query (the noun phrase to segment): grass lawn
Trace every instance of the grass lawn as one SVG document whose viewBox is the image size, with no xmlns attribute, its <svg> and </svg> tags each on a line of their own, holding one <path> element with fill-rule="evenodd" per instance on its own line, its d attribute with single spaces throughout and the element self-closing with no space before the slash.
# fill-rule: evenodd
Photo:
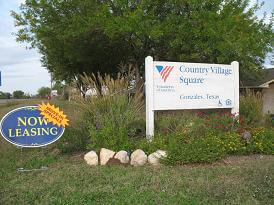
<svg viewBox="0 0 274 205">
<path fill-rule="evenodd" d="M 247 156 L 234 156 L 224 160 L 211 164 L 200 164 L 170 167 L 167 166 L 157 167 L 146 166 L 142 167 L 122 167 L 124 166 L 91 167 L 85 164 L 83 160 L 83 153 L 79 153 L 72 155 L 61 155 L 55 153 L 54 144 L 45 148 L 27 149 L 23 149 L 21 155 L 21 150 L 10 144 L 2 138 L 0 140 L 0 204 L 102 204 L 222 204 L 274 204 L 274 156 L 263 156 L 259 155 Z M 47 171 L 17 172 L 17 168 L 22 167 L 27 169 L 38 168 L 45 165 L 49 167 Z M 4 113 L 21 105 L 0 106 L 0 116 L 2 117 Z"/>
</svg>

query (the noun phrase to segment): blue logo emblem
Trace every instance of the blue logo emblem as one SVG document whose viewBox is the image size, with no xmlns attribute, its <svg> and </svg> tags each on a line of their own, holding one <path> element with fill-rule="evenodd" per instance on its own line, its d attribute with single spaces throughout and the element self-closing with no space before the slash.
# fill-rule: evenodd
<svg viewBox="0 0 274 205">
<path fill-rule="evenodd" d="M 156 67 L 161 77 L 164 81 L 165 82 L 170 74 L 174 67 L 175 66 L 164 66 L 166 67 L 156 65 Z"/>
<path fill-rule="evenodd" d="M 17 146 L 26 147 L 40 147 L 48 145 L 56 141 L 63 135 L 65 128 L 62 126 L 53 125 L 53 123 L 47 121 L 40 113 L 42 113 L 38 110 L 38 106 L 29 106 L 25 107 L 22 107 L 11 111 L 4 116 L 1 121 L 0 126 L 0 131 L 3 137 L 9 142 Z"/>
</svg>

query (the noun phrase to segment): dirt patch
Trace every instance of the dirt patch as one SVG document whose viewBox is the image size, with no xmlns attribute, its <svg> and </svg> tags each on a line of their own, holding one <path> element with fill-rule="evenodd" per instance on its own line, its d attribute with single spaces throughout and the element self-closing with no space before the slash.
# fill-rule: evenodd
<svg viewBox="0 0 274 205">
<path fill-rule="evenodd" d="M 71 159 L 69 160 L 76 161 L 83 161 L 85 153 L 83 152 L 79 152 L 81 153 L 76 153 L 69 157 Z"/>
</svg>

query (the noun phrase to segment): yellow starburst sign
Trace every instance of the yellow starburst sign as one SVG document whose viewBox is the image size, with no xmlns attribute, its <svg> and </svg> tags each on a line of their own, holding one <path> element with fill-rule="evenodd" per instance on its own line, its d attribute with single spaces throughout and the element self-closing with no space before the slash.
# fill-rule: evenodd
<svg viewBox="0 0 274 205">
<path fill-rule="evenodd" d="M 55 125 L 57 124 L 58 127 L 62 126 L 64 127 L 69 125 L 68 122 L 69 121 L 63 111 L 60 110 L 59 107 L 55 107 L 54 105 L 50 105 L 48 102 L 47 104 L 41 103 L 43 104 L 39 104 L 39 110 L 41 111 L 41 115 L 45 117 L 44 118 L 50 122 L 52 122 L 54 126 Z"/>
</svg>

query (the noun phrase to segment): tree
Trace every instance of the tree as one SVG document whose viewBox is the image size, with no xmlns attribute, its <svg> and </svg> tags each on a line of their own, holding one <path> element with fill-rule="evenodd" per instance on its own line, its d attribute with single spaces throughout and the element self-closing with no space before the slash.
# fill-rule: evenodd
<svg viewBox="0 0 274 205">
<path fill-rule="evenodd" d="M 116 68 L 124 57 L 122 57 L 126 52 L 122 47 L 118 48 L 120 42 L 112 41 L 105 35 L 103 30 L 93 18 L 99 12 L 97 6 L 99 5 L 96 0 L 58 1 L 60 0 L 44 1 L 32 1 L 28 0 L 21 7 L 22 14 L 12 13 L 17 22 L 16 26 L 24 26 L 18 33 L 18 40 L 30 42 L 32 47 L 37 47 L 43 56 L 42 61 L 49 71 L 52 73 L 55 80 L 63 80 L 70 82 L 73 80 L 79 80 L 80 75 L 100 72 L 103 73 L 114 73 L 118 71 Z M 89 22 L 89 27 L 85 29 L 86 23 L 84 22 Z"/>
<path fill-rule="evenodd" d="M 38 97 L 43 98 L 48 98 L 46 97 L 50 96 L 51 92 L 51 89 L 48 87 L 42 87 L 38 89 Z"/>
<path fill-rule="evenodd" d="M 61 81 L 56 81 L 52 87 L 52 90 L 57 90 L 58 95 L 61 95 L 63 92 L 64 86 Z"/>
<path fill-rule="evenodd" d="M 132 55 L 139 67 L 143 63 L 145 56 L 150 55 L 154 56 L 158 59 L 177 61 L 228 64 L 235 60 L 240 61 L 240 75 L 242 80 L 251 77 L 258 70 L 263 67 L 264 60 L 267 53 L 272 51 L 274 43 L 273 22 L 271 18 L 269 24 L 265 23 L 266 18 L 259 20 L 254 14 L 260 7 L 259 3 L 248 9 L 250 0 L 194 0 L 190 1 L 186 0 L 177 1 L 171 0 L 167 1 L 159 0 L 154 1 L 133 1 L 138 3 L 128 4 L 127 1 L 106 1 L 116 3 L 110 3 L 111 9 L 116 15 L 112 15 L 109 21 L 105 20 L 107 35 L 116 37 L 123 34 L 128 44 L 132 45 Z"/>
<path fill-rule="evenodd" d="M 69 82 L 73 79 L 80 80 L 79 76 L 85 73 L 89 74 L 98 72 L 115 74 L 118 70 L 117 65 L 122 62 L 134 64 L 138 68 L 136 74 L 137 78 L 144 73 L 144 59 L 147 55 L 151 55 L 160 60 L 229 64 L 235 60 L 240 61 L 240 73 L 241 79 L 251 78 L 254 73 L 262 68 L 266 54 L 272 51 L 274 43 L 273 22 L 272 17 L 267 24 L 266 18 L 258 19 L 254 14 L 260 8 L 260 4 L 249 7 L 250 0 L 129 0 L 125 1 L 117 0 L 69 0 L 65 1 L 53 0 L 49 1 L 39 0 L 26 0 L 26 3 L 21 6 L 20 13 L 12 12 L 16 25 L 21 27 L 17 34 L 17 40 L 21 42 L 30 42 L 33 47 L 37 47 L 43 56 L 43 63 L 53 75 L 55 79 Z"/>
<path fill-rule="evenodd" d="M 1 92 L 0 90 L 0 99 L 10 99 L 11 95 L 9 92 Z"/>
<path fill-rule="evenodd" d="M 32 96 L 28 93 L 25 93 L 24 96 L 25 99 L 30 99 L 31 97 Z"/>
<path fill-rule="evenodd" d="M 20 90 L 17 90 L 13 92 L 13 98 L 18 99 L 23 99 L 24 97 L 24 92 Z"/>
</svg>

